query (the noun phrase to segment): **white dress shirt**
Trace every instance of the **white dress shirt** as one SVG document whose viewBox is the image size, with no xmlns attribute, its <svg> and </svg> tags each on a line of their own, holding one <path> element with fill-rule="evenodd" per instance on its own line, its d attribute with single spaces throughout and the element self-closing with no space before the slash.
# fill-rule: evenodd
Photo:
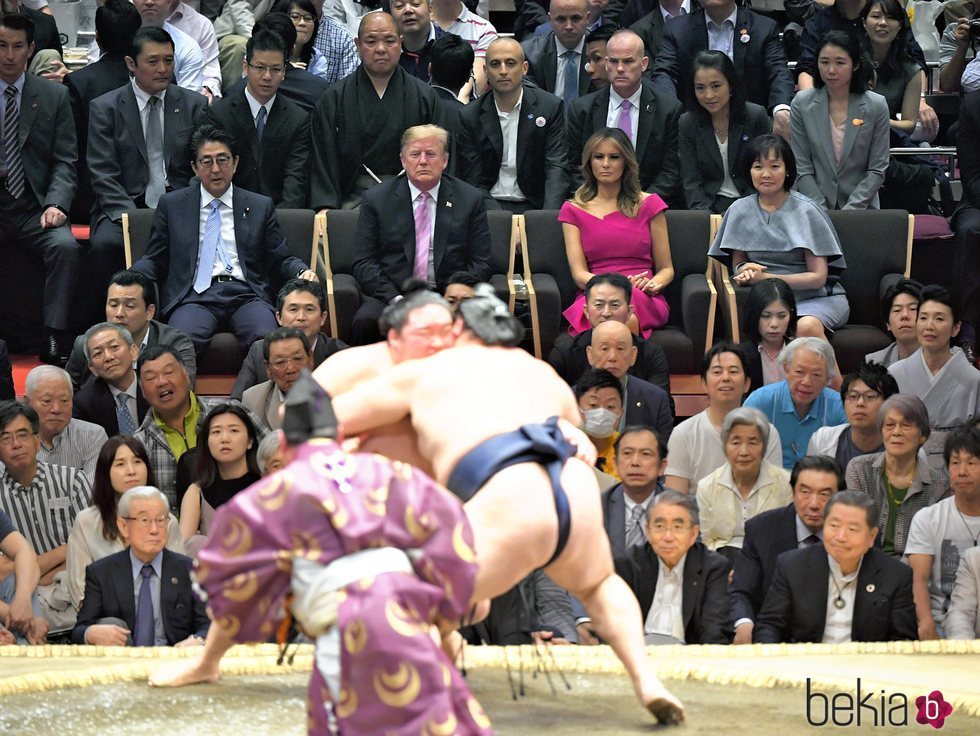
<svg viewBox="0 0 980 736">
<path fill-rule="evenodd" d="M 607 126 L 615 128 L 618 127 L 618 122 L 621 111 L 621 107 L 624 100 L 611 86 L 610 91 L 609 105 L 607 113 Z M 631 140 L 635 148 L 638 123 L 639 109 L 641 93 L 643 88 L 641 83 L 635 92 L 628 98 L 631 104 L 629 112 L 631 121 Z"/>
<path fill-rule="evenodd" d="M 838 563 L 828 555 L 828 560 L 830 571 L 827 584 L 828 588 L 826 620 L 822 643 L 845 643 L 851 641 L 854 606 L 856 595 L 857 578 L 863 561 L 863 557 L 856 571 L 844 577 Z M 839 608 L 833 604 L 839 595 L 844 602 L 844 606 Z"/>
<path fill-rule="evenodd" d="M 658 557 L 658 575 L 656 588 L 653 600 L 645 622 L 644 631 L 645 635 L 656 635 L 675 638 L 681 643 L 686 643 L 682 610 L 683 592 L 682 584 L 686 555 L 669 571 Z"/>
<path fill-rule="evenodd" d="M 256 125 L 257 130 L 257 119 L 259 114 L 259 110 L 264 107 L 266 110 L 266 123 L 268 124 L 269 117 L 276 98 L 275 93 L 264 105 L 254 98 L 246 86 L 245 91 L 245 96 L 251 112 L 253 121 Z"/>
<path fill-rule="evenodd" d="M 709 16 L 705 14 L 708 38 L 708 49 L 721 51 L 727 55 L 730 59 L 734 60 L 733 49 L 737 8 L 720 24 L 716 24 Z"/>
<path fill-rule="evenodd" d="M 526 199 L 517 182 L 517 156 L 518 130 L 523 97 L 523 90 L 520 97 L 512 111 L 508 112 L 501 111 L 495 100 L 494 105 L 497 112 L 502 138 L 502 149 L 501 166 L 497 180 L 490 192 L 492 198 L 510 201 L 522 201 Z"/>
<path fill-rule="evenodd" d="M 212 271 L 212 278 L 218 276 L 229 275 L 238 280 L 245 282 L 244 273 L 239 261 L 235 236 L 233 201 L 233 185 L 217 200 L 221 203 L 218 208 L 221 219 L 221 235 L 224 251 L 231 260 L 231 264 L 225 264 L 222 260 L 220 249 L 216 254 L 215 261 Z M 215 199 L 201 184 L 201 207 L 199 217 L 199 254 L 205 231 L 206 224 L 211 208 L 211 204 Z M 231 271 L 227 272 L 224 265 L 231 265 Z"/>
<path fill-rule="evenodd" d="M 428 191 L 430 197 L 426 205 L 429 211 L 431 225 L 427 274 L 427 280 L 431 285 L 435 285 L 433 242 L 436 224 L 437 206 L 441 181 Z M 417 200 L 422 191 L 418 188 L 408 179 L 408 184 L 410 192 L 412 212 L 414 220 L 414 213 L 417 206 Z"/>
</svg>

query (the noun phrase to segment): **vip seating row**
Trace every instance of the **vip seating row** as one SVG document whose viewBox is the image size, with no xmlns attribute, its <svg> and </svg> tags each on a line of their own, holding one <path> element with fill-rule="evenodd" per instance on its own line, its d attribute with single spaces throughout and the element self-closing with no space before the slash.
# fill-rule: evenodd
<svg viewBox="0 0 980 736">
<path fill-rule="evenodd" d="M 743 312 L 749 289 L 734 286 L 724 265 L 705 255 L 722 218 L 705 212 L 672 210 L 666 215 L 675 277 L 664 293 L 671 310 L 666 328 L 653 332 L 653 338 L 665 351 L 672 374 L 697 374 L 701 357 L 717 336 L 739 341 L 741 329 L 738 317 Z M 892 340 L 880 329 L 879 298 L 890 283 L 910 273 L 913 217 L 900 209 L 880 211 L 836 211 L 829 214 L 838 234 L 848 267 L 841 278 L 851 307 L 849 324 L 831 337 L 842 370 L 847 371 L 859 364 L 865 354 L 882 348 Z M 546 358 L 565 325 L 561 314 L 578 293 L 568 266 L 561 227 L 555 211 L 530 211 L 518 217 L 504 211 L 488 212 L 491 239 L 492 283 L 513 312 L 518 296 L 514 290 L 515 261 L 527 287 L 534 355 Z M 330 334 L 343 339 L 349 336 L 352 318 L 361 300 L 352 272 L 358 212 L 337 210 L 319 216 L 310 210 L 279 210 L 279 219 L 292 254 L 312 264 L 326 286 Z M 227 333 L 217 335 L 199 361 L 198 371 L 200 375 L 236 374 L 243 358 L 233 337 Z M 124 217 L 127 266 L 143 254 L 152 225 L 153 210 L 141 210 Z"/>
</svg>

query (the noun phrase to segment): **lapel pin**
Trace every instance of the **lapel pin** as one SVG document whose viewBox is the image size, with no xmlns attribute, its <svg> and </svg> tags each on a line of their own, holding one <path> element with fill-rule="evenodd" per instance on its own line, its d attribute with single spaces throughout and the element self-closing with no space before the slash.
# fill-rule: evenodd
<svg viewBox="0 0 980 736">
<path fill-rule="evenodd" d="M 530 120 L 534 118 L 533 113 L 528 113 L 526 118 Z"/>
<path fill-rule="evenodd" d="M 175 114 L 180 112 L 180 108 L 175 108 L 174 111 Z"/>
<path fill-rule="evenodd" d="M 740 42 L 743 44 L 747 44 L 750 40 L 750 36 L 747 29 L 744 28 L 740 30 Z"/>
<path fill-rule="evenodd" d="M 176 577 L 172 577 L 170 581 L 172 583 L 170 584 L 177 585 L 178 583 L 178 578 Z"/>
<path fill-rule="evenodd" d="M 449 208 L 450 208 L 453 206 L 452 202 L 447 201 L 446 203 L 446 207 Z"/>
<path fill-rule="evenodd" d="M 535 122 L 536 126 L 540 128 L 545 126 L 547 121 L 546 120 L 543 116 L 540 116 L 536 118 Z"/>
<path fill-rule="evenodd" d="M 858 118 L 854 118 L 852 121 L 852 125 L 856 127 L 863 125 L 863 119 Z"/>
<path fill-rule="evenodd" d="M 872 593 L 875 591 L 876 587 L 873 583 L 867 585 L 865 589 L 867 593 Z"/>
<path fill-rule="evenodd" d="M 31 104 L 32 109 L 37 109 L 38 107 L 38 103 L 36 102 L 32 102 L 32 106 Z"/>
</svg>

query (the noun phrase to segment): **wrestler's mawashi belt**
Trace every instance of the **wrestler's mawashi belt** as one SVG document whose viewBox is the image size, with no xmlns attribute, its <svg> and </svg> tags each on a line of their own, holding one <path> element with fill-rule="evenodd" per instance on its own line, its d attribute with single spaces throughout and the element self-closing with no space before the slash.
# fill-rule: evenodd
<svg viewBox="0 0 980 736">
<path fill-rule="evenodd" d="M 550 477 L 558 522 L 558 543 L 554 554 L 547 564 L 553 562 L 563 550 L 568 540 L 571 520 L 568 500 L 560 481 L 561 471 L 566 461 L 575 454 L 575 447 L 566 440 L 558 426 L 558 417 L 553 417 L 542 424 L 527 424 L 514 431 L 489 438 L 468 452 L 457 464 L 447 482 L 447 487 L 464 502 L 473 497 L 492 476 L 504 469 L 522 463 L 535 463 L 541 466 Z"/>
</svg>

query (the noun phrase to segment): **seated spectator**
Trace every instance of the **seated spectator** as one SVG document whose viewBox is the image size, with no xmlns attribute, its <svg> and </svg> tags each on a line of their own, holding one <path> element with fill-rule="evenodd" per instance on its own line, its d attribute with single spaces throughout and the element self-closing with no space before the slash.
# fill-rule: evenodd
<svg viewBox="0 0 980 736">
<path fill-rule="evenodd" d="M 605 527 L 614 558 L 624 556 L 629 549 L 646 541 L 644 516 L 654 496 L 665 491 L 660 481 L 667 461 L 667 445 L 663 443 L 656 430 L 651 427 L 642 425 L 628 425 L 615 441 L 615 467 L 619 482 L 602 493 L 602 507 Z"/>
<path fill-rule="evenodd" d="M 451 275 L 444 288 L 443 296 L 454 312 L 458 312 L 459 303 L 463 300 L 473 297 L 475 293 L 474 289 L 480 281 L 474 274 L 463 271 L 458 271 Z"/>
<path fill-rule="evenodd" d="M 66 567 L 67 571 L 66 582 L 72 605 L 76 611 L 80 609 L 85 590 L 85 570 L 92 563 L 124 549 L 125 545 L 117 524 L 117 508 L 119 500 L 125 492 L 134 487 L 152 485 L 154 480 L 145 447 L 132 437 L 112 436 L 101 449 L 96 467 L 92 493 L 92 505 L 80 512 L 76 518 L 68 539 Z M 184 543 L 177 520 L 171 513 L 164 535 L 167 549 L 184 554 Z"/>
<path fill-rule="evenodd" d="M 402 49 L 399 63 L 408 73 L 426 83 L 430 83 L 430 55 L 434 42 L 445 35 L 444 31 L 432 22 L 430 4 L 429 0 L 396 0 L 389 2 L 391 14 L 397 29 L 402 38 Z M 467 81 L 472 64 L 472 58 L 466 68 Z"/>
<path fill-rule="evenodd" d="M 358 53 L 354 41 L 353 35 L 358 31 L 356 27 L 349 29 L 328 15 L 322 14 L 319 21 L 313 43 L 326 60 L 326 66 L 317 77 L 326 81 L 328 86 L 347 77 L 357 69 L 359 62 Z M 282 13 L 277 12 L 273 14 L 281 17 Z M 293 43 L 288 43 L 291 48 Z"/>
<path fill-rule="evenodd" d="M 496 29 L 489 21 L 467 8 L 461 0 L 432 0 L 430 5 L 432 21 L 447 33 L 457 35 L 472 47 L 475 57 L 472 71 L 474 80 L 473 97 L 482 94 L 486 91 L 485 58 L 488 46 L 497 36 Z"/>
<path fill-rule="evenodd" d="M 570 596 L 568 592 L 553 582 L 542 570 L 538 569 L 525 578 L 511 590 L 490 600 L 490 612 L 485 619 L 461 632 L 466 640 L 472 643 L 501 646 L 546 643 L 558 645 L 577 644 L 578 639 Z"/>
<path fill-rule="evenodd" d="M 202 646 L 210 625 L 204 604 L 192 591 L 190 577 L 191 559 L 165 548 L 170 517 L 166 496 L 153 486 L 137 486 L 124 493 L 118 504 L 117 529 L 129 547 L 99 560 L 86 567 L 83 603 L 71 636 L 73 643 L 109 646 Z"/>
<path fill-rule="evenodd" d="M 896 379 L 900 392 L 921 398 L 928 412 L 930 431 L 926 433 L 925 449 L 932 467 L 941 471 L 943 446 L 947 434 L 980 411 L 980 372 L 970 362 L 959 347 L 952 347 L 952 339 L 959 334 L 961 326 L 961 313 L 960 302 L 956 294 L 943 286 L 929 285 L 922 290 L 916 326 L 920 348 L 910 356 L 891 365 L 888 369 Z"/>
<path fill-rule="evenodd" d="M 157 487 L 167 496 L 177 499 L 177 462 L 184 453 L 196 447 L 200 436 L 199 425 L 208 412 L 220 405 L 237 402 L 216 398 L 199 398 L 190 388 L 189 376 L 175 348 L 159 345 L 147 350 L 139 359 L 138 372 L 141 392 L 151 408 L 135 436 L 146 448 Z M 258 439 L 263 439 L 267 432 L 258 417 L 249 412 L 249 417 L 256 429 Z"/>
<path fill-rule="evenodd" d="M 704 356 L 701 367 L 701 381 L 708 398 L 708 407 L 703 411 L 681 422 L 672 433 L 668 444 L 670 452 L 666 471 L 665 486 L 684 493 L 691 493 L 701 480 L 725 464 L 726 454 L 721 438 L 723 423 L 729 413 L 740 406 L 750 383 L 747 376 L 744 356 L 739 348 L 727 342 L 720 342 L 712 346 Z M 770 422 L 764 456 L 765 461 L 778 467 L 782 462 L 782 450 L 778 431 Z"/>
<path fill-rule="evenodd" d="M 551 31 L 540 35 L 536 34 L 522 43 L 528 66 L 528 77 L 541 89 L 560 97 L 567 107 L 575 100 L 589 91 L 590 78 L 584 67 L 587 60 L 584 48 L 588 22 L 588 6 L 586 0 L 550 0 L 549 15 Z"/>
<path fill-rule="evenodd" d="M 945 620 L 945 634 L 947 639 L 980 639 L 980 548 L 970 548 L 965 551 L 960 560 L 959 567 L 957 571 L 950 604 Z"/>
<path fill-rule="evenodd" d="M 867 90 L 870 71 L 862 65 L 859 39 L 842 31 L 832 31 L 823 36 L 817 52 L 817 63 L 821 73 L 814 80 L 814 88 L 801 91 L 793 100 L 791 112 L 792 144 L 798 167 L 797 189 L 826 209 L 875 209 L 879 208 L 878 191 L 883 183 L 889 160 L 889 118 L 887 102 L 880 96 Z"/>
<path fill-rule="evenodd" d="M 319 283 L 302 279 L 290 279 L 278 292 L 275 318 L 281 327 L 296 327 L 303 331 L 311 346 L 314 368 L 336 352 L 347 347 L 344 342 L 320 333 L 327 318 L 326 300 L 323 289 Z M 231 392 L 231 397 L 240 400 L 246 389 L 268 380 L 264 354 L 264 337 L 251 345 Z"/>
<path fill-rule="evenodd" d="M 566 335 L 559 335 L 548 358 L 549 362 L 563 380 L 572 386 L 589 366 L 587 352 L 592 342 L 593 329 L 603 322 L 614 321 L 628 325 L 636 323 L 636 317 L 631 303 L 632 289 L 630 279 L 618 273 L 605 273 L 592 276 L 585 285 L 583 308 L 588 328 L 573 337 Z M 661 347 L 651 340 L 643 338 L 631 332 L 633 345 L 636 351 L 636 359 L 628 370 L 629 374 L 654 384 L 669 393 L 669 370 L 665 353 Z"/>
<path fill-rule="evenodd" d="M 275 431 L 269 433 L 259 444 L 256 453 L 256 462 L 263 477 L 271 474 L 285 467 L 285 462 L 281 448 L 280 431 Z"/>
<path fill-rule="evenodd" d="M 955 589 L 956 573 L 967 551 L 977 546 L 980 535 L 980 430 L 964 427 L 947 436 L 944 455 L 949 475 L 950 488 L 953 495 L 923 509 L 913 516 L 905 549 L 907 560 L 913 572 L 913 590 L 921 640 L 944 638 L 948 636 L 944 622 Z"/>
<path fill-rule="evenodd" d="M 734 622 L 734 644 L 751 644 L 753 639 L 754 622 L 772 582 L 777 560 L 782 553 L 822 543 L 824 510 L 831 497 L 840 489 L 843 477 L 840 468 L 831 458 L 824 456 L 807 456 L 798 461 L 794 466 L 790 479 L 792 490 L 792 505 L 763 512 L 746 522 L 743 544 L 735 560 L 733 577 L 730 588 L 732 618 Z"/>
<path fill-rule="evenodd" d="M 795 338 L 798 318 L 796 300 L 793 290 L 785 280 L 777 278 L 767 278 L 753 285 L 750 289 L 741 329 L 744 339 L 740 346 L 746 356 L 748 377 L 751 381 L 750 392 L 763 386 L 785 380 L 786 376 L 782 366 L 778 361 L 779 354 L 785 346 Z"/>
<path fill-rule="evenodd" d="M 263 353 L 266 371 L 271 378 L 246 390 L 242 398 L 242 404 L 263 420 L 266 426 L 271 429 L 280 429 L 281 423 L 280 408 L 285 400 L 286 394 L 304 370 L 314 370 L 313 358 L 309 343 L 303 331 L 296 327 L 281 327 L 268 334 L 263 342 Z"/>
<path fill-rule="evenodd" d="M 629 549 L 625 557 L 615 558 L 616 573 L 626 582 L 637 597 L 644 622 L 646 644 L 727 644 L 731 641 L 727 585 L 730 562 L 724 556 L 711 551 L 698 540 L 699 526 L 698 506 L 690 496 L 669 489 L 655 497 L 644 516 L 649 542 Z"/>
<path fill-rule="evenodd" d="M 640 188 L 636 155 L 628 137 L 618 128 L 603 128 L 588 139 L 581 155 L 583 182 L 572 198 L 562 206 L 559 216 L 562 226 L 570 271 L 576 285 L 582 290 L 594 275 L 612 272 L 622 273 L 629 278 L 633 290 L 630 300 L 635 315 L 631 327 L 645 338 L 668 321 L 669 307 L 662 291 L 674 278 L 665 214 L 666 204 L 657 194 L 645 194 Z M 574 336 L 588 329 L 584 292 L 562 313 L 569 323 L 569 334 Z"/>
<path fill-rule="evenodd" d="M 643 41 L 647 56 L 655 63 L 663 40 L 665 25 L 668 20 L 686 14 L 700 7 L 700 2 L 696 0 L 689 1 L 681 0 L 629 0 L 619 17 L 619 23 L 637 33 Z"/>
<path fill-rule="evenodd" d="M 622 322 L 608 321 L 598 325 L 592 332 L 592 342 L 587 351 L 587 359 L 592 367 L 607 370 L 621 382 L 623 389 L 623 414 L 618 429 L 628 424 L 643 424 L 656 427 L 663 437 L 668 439 L 674 427 L 669 395 L 661 388 L 634 376 L 629 376 L 627 371 L 635 363 L 637 351 L 628 328 Z"/>
<path fill-rule="evenodd" d="M 887 288 L 881 300 L 881 315 L 885 330 L 891 334 L 895 340 L 891 345 L 879 351 L 866 355 L 865 359 L 869 362 L 879 363 L 887 367 L 898 361 L 911 356 L 919 347 L 916 328 L 922 287 L 918 282 L 904 277 Z"/>
<path fill-rule="evenodd" d="M 596 468 L 620 481 L 614 460 L 615 454 L 615 443 L 619 436 L 617 429 L 623 413 L 623 387 L 619 380 L 609 371 L 599 368 L 593 368 L 583 374 L 573 389 L 583 420 L 582 429 L 596 447 L 598 453 Z"/>
<path fill-rule="evenodd" d="M 874 501 L 859 491 L 844 490 L 837 493 L 828 502 L 824 510 L 823 544 L 786 552 L 778 558 L 773 580 L 757 618 L 753 638 L 757 643 L 883 641 L 916 640 L 917 634 L 911 570 L 898 560 L 890 559 L 875 544 L 878 533 L 877 512 Z"/>
<path fill-rule="evenodd" d="M 231 180 L 238 162 L 237 146 L 228 133 L 205 124 L 194 133 L 190 147 L 194 154 L 193 167 L 201 182 L 164 195 L 158 204 L 147 252 L 132 268 L 159 283 L 164 314 L 169 324 L 188 336 L 200 355 L 214 334 L 224 327 L 233 331 L 243 350 L 276 327 L 272 303 L 277 285 L 295 277 L 317 280 L 307 265 L 289 253 L 270 198 L 234 187 Z"/>
<path fill-rule="evenodd" d="M 26 539 L 37 555 L 40 577 L 37 589 L 42 613 L 52 631 L 63 631 L 74 625 L 75 615 L 63 580 L 67 550 L 67 541 L 76 516 L 91 504 L 91 482 L 81 470 L 47 463 L 39 459 L 40 440 L 38 416 L 31 407 L 14 401 L 0 403 L 0 462 L 4 463 L 0 477 L 0 509 L 7 513 L 16 528 Z"/>
<path fill-rule="evenodd" d="M 35 591 L 40 577 L 40 572 L 36 554 L 27 539 L 15 529 L 8 514 L 0 508 L 0 608 L 0 644 L 26 644 L 37 645 L 46 643 L 48 625 L 40 610 L 40 605 Z"/>
<path fill-rule="evenodd" d="M 105 322 L 92 326 L 85 334 L 85 353 L 95 380 L 89 381 L 74 395 L 73 414 L 75 418 L 99 425 L 111 436 L 120 434 L 132 435 L 142 423 L 149 407 L 138 389 L 138 383 L 133 365 L 138 356 L 138 350 L 126 328 L 119 324 Z"/>
<path fill-rule="evenodd" d="M 950 481 L 942 472 L 931 467 L 922 458 L 919 451 L 930 435 L 929 418 L 925 405 L 917 396 L 905 394 L 896 394 L 885 401 L 879 410 L 877 422 L 882 435 L 884 452 L 855 457 L 845 471 L 846 486 L 850 489 L 864 491 L 876 502 L 878 513 L 879 543 L 885 554 L 899 556 L 905 554 L 906 543 L 912 518 L 919 511 L 950 495 Z"/>
<path fill-rule="evenodd" d="M 827 387 L 837 375 L 836 363 L 833 350 L 826 340 L 812 337 L 800 337 L 788 344 L 776 358 L 787 376 L 786 380 L 766 386 L 750 394 L 743 405 L 761 410 L 778 430 L 782 446 L 783 468 L 790 469 L 805 453 L 811 436 L 821 427 L 838 425 L 847 421 L 839 394 Z"/>
<path fill-rule="evenodd" d="M 779 136 L 767 135 L 755 139 L 749 145 L 743 163 L 757 193 L 737 202 L 727 211 L 708 254 L 728 261 L 733 273 L 732 281 L 738 286 L 751 286 L 773 277 L 786 281 L 794 292 L 798 316 L 795 335 L 824 337 L 827 331 L 844 326 L 849 315 L 849 305 L 839 278 L 846 266 L 836 232 L 826 212 L 813 201 L 799 192 L 789 190 L 797 180 L 798 155 Z"/>
<path fill-rule="evenodd" d="M 746 100 L 742 82 L 730 58 L 723 51 L 701 51 L 693 59 L 693 94 L 696 104 L 692 104 L 679 120 L 680 157 L 687 208 L 723 214 L 735 200 L 752 192 L 751 181 L 744 170 L 738 166 L 748 142 L 771 131 L 772 123 L 764 107 Z"/>
<path fill-rule="evenodd" d="M 861 12 L 861 17 L 870 46 L 874 71 L 871 89 L 884 97 L 888 105 L 891 128 L 910 136 L 915 131 L 918 113 L 918 104 L 925 82 L 925 73 L 922 68 L 907 52 L 907 37 L 912 34 L 907 13 L 898 0 L 868 0 Z"/>
<path fill-rule="evenodd" d="M 708 548 L 723 553 L 732 561 L 743 545 L 746 522 L 760 513 L 783 506 L 791 500 L 790 476 L 787 471 L 763 459 L 769 436 L 770 423 L 760 411 L 742 407 L 729 412 L 722 423 L 721 438 L 727 460 L 725 464 L 699 481 L 696 494 L 702 521 L 701 528 L 703 541 Z"/>
<path fill-rule="evenodd" d="M 284 13 L 289 17 L 296 29 L 296 41 L 288 52 L 287 60 L 293 66 L 307 71 L 312 74 L 323 77 L 329 61 L 322 51 L 315 46 L 313 39 L 321 19 L 321 14 L 317 4 L 307 0 L 280 0 L 271 7 L 271 12 Z"/>
<path fill-rule="evenodd" d="M 181 501 L 180 528 L 189 552 L 195 554 L 209 532 L 216 510 L 240 491 L 255 483 L 261 476 L 256 459 L 257 429 L 248 413 L 239 404 L 225 403 L 216 406 L 209 411 L 201 427 L 201 435 L 207 439 L 196 454 L 195 482 L 191 484 Z"/>
<path fill-rule="evenodd" d="M 585 68 L 591 78 L 590 90 L 598 91 L 608 87 L 610 83 L 609 75 L 606 64 L 607 48 L 607 43 L 615 32 L 621 29 L 616 23 L 609 22 L 589 31 L 585 37 L 585 53 L 587 61 Z"/>
<path fill-rule="evenodd" d="M 49 464 L 64 466 L 81 470 L 91 482 L 99 452 L 107 437 L 105 429 L 95 423 L 73 418 L 73 397 L 71 380 L 66 370 L 53 366 L 37 366 L 30 371 L 25 380 L 26 403 L 37 413 L 40 425 L 38 459 Z"/>
<path fill-rule="evenodd" d="M 431 59 L 428 66 L 429 84 L 435 94 L 446 123 L 454 132 L 459 130 L 459 116 L 465 105 L 464 99 L 468 100 L 472 88 L 471 75 L 475 57 L 472 49 L 468 43 L 454 34 L 444 34 L 432 44 L 430 55 Z"/>
<path fill-rule="evenodd" d="M 807 455 L 823 455 L 834 457 L 841 469 L 845 471 L 853 457 L 881 452 L 884 450 L 881 431 L 878 422 L 878 414 L 883 402 L 899 391 L 894 379 L 883 365 L 864 363 L 855 371 L 845 376 L 840 392 L 847 421 L 840 425 L 818 429 L 809 440 Z"/>
<path fill-rule="evenodd" d="M 196 375 L 196 356 L 193 344 L 188 337 L 174 328 L 156 320 L 156 290 L 153 282 L 139 272 L 127 270 L 113 274 L 108 288 L 105 305 L 105 321 L 126 327 L 141 354 L 145 349 L 159 345 L 171 345 L 177 350 L 188 371 L 192 386 Z M 79 336 L 75 341 L 66 369 L 69 373 L 76 391 L 94 378 L 85 355 L 85 336 Z"/>
<path fill-rule="evenodd" d="M 940 73 L 940 87 L 944 92 L 951 93 L 959 91 L 966 93 L 980 90 L 980 57 L 976 55 L 975 40 L 976 36 L 975 27 L 970 25 L 970 21 L 980 18 L 980 3 L 973 0 L 973 14 L 969 17 L 962 17 L 946 26 L 941 38 L 939 51 Z"/>
</svg>

